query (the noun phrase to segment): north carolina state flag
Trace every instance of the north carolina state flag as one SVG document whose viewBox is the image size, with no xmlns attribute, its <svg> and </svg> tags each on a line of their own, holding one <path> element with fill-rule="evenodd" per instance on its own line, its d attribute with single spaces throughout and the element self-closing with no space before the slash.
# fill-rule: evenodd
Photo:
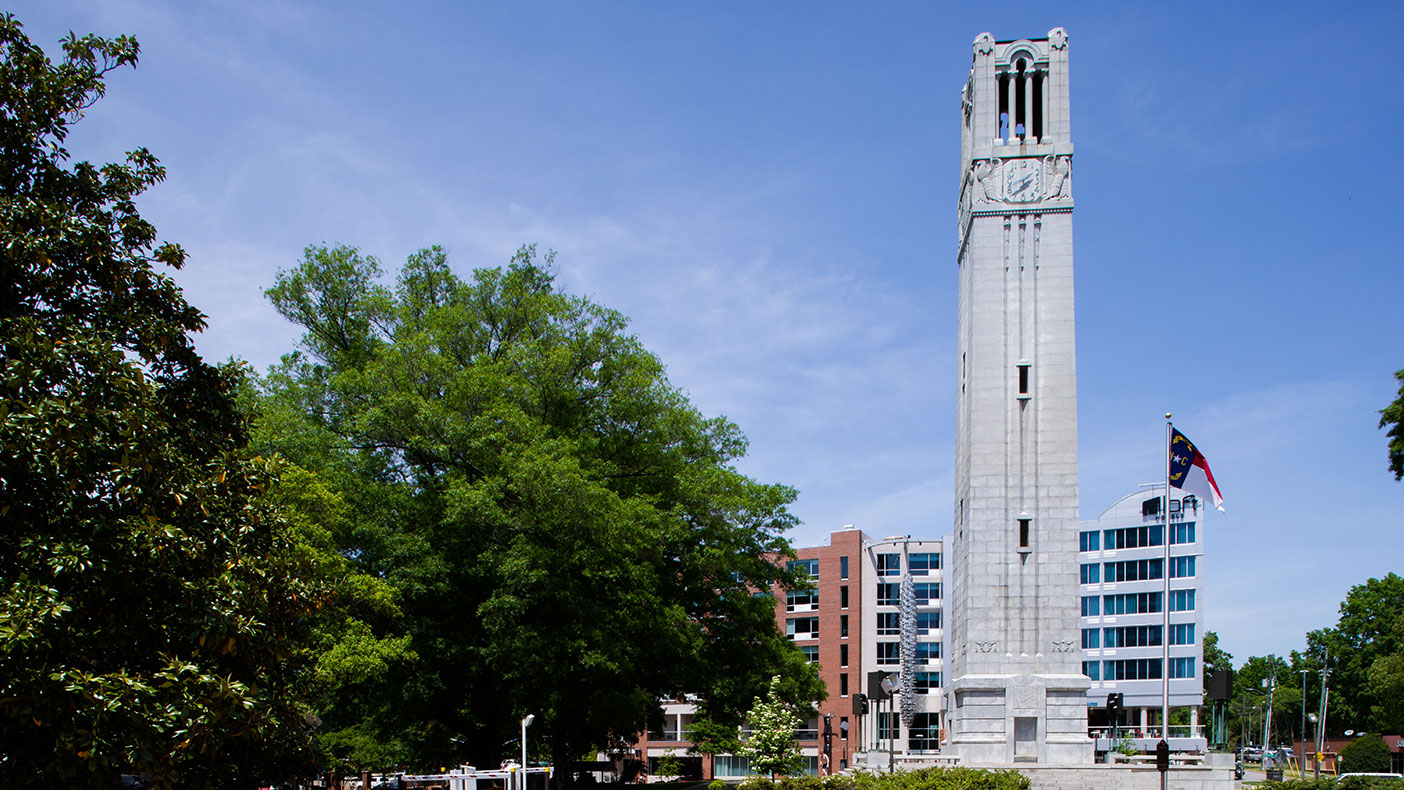
<svg viewBox="0 0 1404 790">
<path fill-rule="evenodd" d="M 1192 442 L 1176 429 L 1171 427 L 1172 435 L 1169 451 L 1169 481 L 1172 486 L 1197 495 L 1203 500 L 1211 501 L 1218 510 L 1223 511 L 1223 500 L 1205 457 Z"/>
</svg>

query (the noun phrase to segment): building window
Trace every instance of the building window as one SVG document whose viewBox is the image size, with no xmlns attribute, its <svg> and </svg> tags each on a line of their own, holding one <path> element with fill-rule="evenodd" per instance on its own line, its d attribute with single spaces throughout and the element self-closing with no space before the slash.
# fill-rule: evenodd
<svg viewBox="0 0 1404 790">
<path fill-rule="evenodd" d="M 1170 676 L 1172 679 L 1181 678 L 1193 678 L 1195 675 L 1195 659 L 1191 657 L 1170 658 Z"/>
<path fill-rule="evenodd" d="M 788 612 L 811 611 L 817 609 L 819 601 L 817 590 L 812 589 L 786 591 L 786 608 Z"/>
<path fill-rule="evenodd" d="M 845 555 L 840 557 L 840 580 L 846 580 L 849 578 L 849 557 Z"/>
<path fill-rule="evenodd" d="M 1194 644 L 1195 640 L 1195 623 L 1185 623 L 1183 624 L 1171 624 L 1170 629 L 1171 638 L 1170 645 L 1187 645 Z"/>
<path fill-rule="evenodd" d="M 819 649 L 817 645 L 800 645 L 799 647 L 800 651 L 804 654 L 810 663 L 818 663 L 819 659 Z"/>
<path fill-rule="evenodd" d="M 940 732 L 939 719 L 939 714 L 927 713 L 918 713 L 913 716 L 908 735 L 909 739 L 909 750 L 914 751 L 933 751 L 938 749 Z"/>
<path fill-rule="evenodd" d="M 819 617 L 809 617 L 807 618 L 796 618 L 788 619 L 786 625 L 787 636 L 792 640 L 800 641 L 818 639 Z"/>
<path fill-rule="evenodd" d="M 877 624 L 876 631 L 877 635 L 890 636 L 900 635 L 900 614 L 896 612 L 879 612 L 877 615 Z"/>
<path fill-rule="evenodd" d="M 1100 647 L 1100 633 L 1099 629 L 1093 628 L 1084 628 L 1081 632 L 1081 647 L 1084 649 L 1092 649 Z"/>
<path fill-rule="evenodd" d="M 914 592 L 917 605 L 929 605 L 933 600 L 939 601 L 941 594 L 941 584 L 938 582 L 920 582 L 914 584 Z"/>
<path fill-rule="evenodd" d="M 1080 552 L 1096 551 L 1100 549 L 1100 533 L 1096 531 L 1084 531 L 1080 533 Z"/>
<path fill-rule="evenodd" d="M 916 661 L 919 663 L 931 663 L 940 658 L 941 654 L 940 650 L 941 642 L 918 642 L 916 645 Z"/>
<path fill-rule="evenodd" d="M 1192 522 L 1172 524 L 1170 531 L 1172 545 L 1190 543 L 1195 543 L 1195 523 Z"/>
<path fill-rule="evenodd" d="M 1083 596 L 1081 600 L 1081 616 L 1098 616 L 1100 613 L 1100 600 L 1098 596 Z"/>
<path fill-rule="evenodd" d="M 882 606 L 897 606 L 900 602 L 900 585 L 896 583 L 883 583 L 881 582 L 877 584 L 877 593 L 876 604 Z"/>
<path fill-rule="evenodd" d="M 878 728 L 877 736 L 879 740 L 885 740 L 894 739 L 898 733 L 898 728 L 900 721 L 896 712 L 890 712 L 882 711 L 877 714 Z"/>
<path fill-rule="evenodd" d="M 877 659 L 876 663 L 881 666 L 900 665 L 900 643 L 894 642 L 879 642 L 876 644 L 877 652 Z"/>
<path fill-rule="evenodd" d="M 849 677 L 847 673 L 841 673 L 839 676 L 839 680 L 840 696 L 845 697 L 849 695 L 848 678 Z"/>
<path fill-rule="evenodd" d="M 845 609 L 849 608 L 849 589 L 847 585 L 842 585 L 839 589 L 840 608 Z"/>
<path fill-rule="evenodd" d="M 1196 564 L 1196 556 L 1180 556 L 1171 558 L 1171 578 L 1183 578 L 1195 576 Z"/>
<path fill-rule="evenodd" d="M 1104 635 L 1103 646 L 1108 648 L 1131 647 L 1150 647 L 1163 645 L 1162 625 L 1152 625 L 1150 626 L 1137 626 L 1109 627 L 1104 629 Z"/>
<path fill-rule="evenodd" d="M 840 644 L 840 667 L 847 667 L 849 663 L 849 645 L 845 644 Z"/>
<path fill-rule="evenodd" d="M 938 611 L 923 611 L 917 613 L 917 622 L 916 627 L 918 635 L 930 635 L 941 628 L 941 613 Z"/>
<path fill-rule="evenodd" d="M 1100 680 L 1100 662 L 1096 661 L 1083 661 L 1082 666 L 1083 674 L 1090 679 L 1095 681 Z"/>
<path fill-rule="evenodd" d="M 1030 394 L 1030 364 L 1026 361 L 1021 361 L 1018 365 L 1018 393 L 1020 397 L 1027 398 Z"/>
<path fill-rule="evenodd" d="M 1172 590 L 1170 600 L 1170 611 L 1193 611 L 1195 608 L 1195 590 L 1191 589 L 1185 590 Z"/>
<path fill-rule="evenodd" d="M 1020 549 L 1026 549 L 1030 548 L 1031 532 L 1031 519 L 1027 518 L 1018 518 L 1018 531 L 1019 545 Z"/>
<path fill-rule="evenodd" d="M 1162 658 L 1140 659 L 1108 660 L 1103 662 L 1102 670 L 1103 680 L 1109 681 L 1118 680 L 1127 680 L 1162 679 Z"/>
<path fill-rule="evenodd" d="M 899 576 L 901 572 L 901 555 L 894 553 L 876 554 L 877 572 L 878 577 Z"/>
<path fill-rule="evenodd" d="M 930 575 L 930 572 L 941 568 L 939 553 L 912 553 L 908 559 L 908 571 L 913 576 L 921 576 Z"/>
<path fill-rule="evenodd" d="M 1146 526 L 1104 530 L 1104 548 L 1109 550 L 1135 548 L 1163 545 L 1163 527 L 1159 525 Z"/>
<path fill-rule="evenodd" d="M 941 679 L 941 672 L 919 671 L 915 673 L 915 693 L 929 695 L 940 693 Z"/>
<path fill-rule="evenodd" d="M 819 576 L 819 561 L 816 559 L 800 559 L 787 562 L 787 569 L 791 572 L 803 572 L 808 574 L 813 580 L 818 580 Z"/>
<path fill-rule="evenodd" d="M 714 775 L 718 777 L 736 778 L 749 776 L 752 772 L 750 767 L 749 758 L 740 756 L 718 755 L 714 758 Z"/>
<path fill-rule="evenodd" d="M 1109 583 L 1118 582 L 1152 580 L 1163 578 L 1164 568 L 1164 561 L 1161 557 L 1153 559 L 1131 560 L 1104 563 L 1104 580 Z"/>
<path fill-rule="evenodd" d="M 840 615 L 840 637 L 845 638 L 849 636 L 849 626 L 848 615 Z"/>
<path fill-rule="evenodd" d="M 1161 613 L 1162 609 L 1162 592 L 1152 593 L 1133 593 L 1105 595 L 1103 599 L 1103 614 L 1108 615 Z"/>
<path fill-rule="evenodd" d="M 1080 570 L 1080 580 L 1081 584 L 1091 584 L 1100 582 L 1100 568 L 1098 564 L 1094 563 L 1082 564 Z"/>
</svg>

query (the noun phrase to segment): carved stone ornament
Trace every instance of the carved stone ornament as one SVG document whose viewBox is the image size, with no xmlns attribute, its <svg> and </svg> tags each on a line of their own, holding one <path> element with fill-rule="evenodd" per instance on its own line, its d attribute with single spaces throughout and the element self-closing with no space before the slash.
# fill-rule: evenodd
<svg viewBox="0 0 1404 790">
<path fill-rule="evenodd" d="M 973 43 L 973 47 L 975 54 L 985 56 L 992 54 L 994 47 L 994 38 L 990 33 L 986 32 L 977 36 Z"/>
<path fill-rule="evenodd" d="M 972 67 L 967 82 L 962 91 L 961 101 L 962 105 L 963 120 L 965 125 L 969 127 L 973 111 L 974 75 L 974 71 Z"/>
<path fill-rule="evenodd" d="M 957 249 L 963 244 L 972 209 L 972 196 L 974 185 L 971 180 L 967 179 L 962 190 L 958 206 Z"/>
<path fill-rule="evenodd" d="M 999 177 L 1001 162 L 998 158 L 977 161 L 973 167 L 976 184 L 975 197 L 975 203 L 999 202 L 1001 198 L 1001 187 Z"/>
<path fill-rule="evenodd" d="M 998 642 L 992 641 L 975 641 L 975 645 L 977 652 L 984 653 L 989 653 L 994 652 Z"/>
<path fill-rule="evenodd" d="M 1053 652 L 1072 652 L 1074 648 L 1074 641 L 1070 640 L 1062 641 L 1063 640 L 1053 641 Z"/>
<path fill-rule="evenodd" d="M 1060 27 L 1049 30 L 1048 37 L 1050 47 L 1055 50 L 1064 50 L 1067 46 L 1068 38 L 1064 29 Z"/>
<path fill-rule="evenodd" d="M 1049 200 L 1067 199 L 1071 197 L 1071 157 L 1066 155 L 1050 155 L 1044 158 L 1045 179 L 1047 184 L 1045 198 Z"/>
</svg>

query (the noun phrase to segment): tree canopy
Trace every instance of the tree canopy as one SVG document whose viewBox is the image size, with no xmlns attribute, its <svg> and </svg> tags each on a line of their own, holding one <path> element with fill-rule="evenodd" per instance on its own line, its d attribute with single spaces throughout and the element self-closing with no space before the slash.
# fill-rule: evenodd
<svg viewBox="0 0 1404 790">
<path fill-rule="evenodd" d="M 1392 573 L 1381 579 L 1371 579 L 1352 588 L 1340 606 L 1340 616 L 1335 627 L 1313 631 L 1307 635 L 1311 652 L 1319 654 L 1329 649 L 1331 673 L 1330 717 L 1333 731 L 1347 728 L 1372 731 L 1396 731 L 1404 728 L 1404 712 L 1397 696 L 1387 697 L 1391 689 L 1404 688 L 1404 623 L 1404 578 Z"/>
<path fill-rule="evenodd" d="M 392 588 L 397 617 L 362 623 L 367 640 L 396 640 L 374 683 L 347 683 L 328 692 L 321 738 L 341 759 L 368 766 L 370 743 L 408 763 L 494 763 L 510 751 L 521 715 L 536 714 L 532 742 L 549 741 L 557 765 L 633 731 L 657 714 L 660 696 L 701 695 L 704 718 L 733 726 L 775 673 L 787 698 L 812 702 L 824 693 L 816 673 L 774 627 L 772 598 L 753 594 L 793 580 L 774 560 L 789 555 L 792 488 L 749 480 L 732 466 L 747 444 L 734 423 L 701 415 L 666 377 L 662 363 L 629 334 L 620 314 L 556 288 L 549 257 L 524 247 L 506 267 L 479 269 L 466 281 L 453 273 L 441 248 L 428 248 L 409 257 L 392 288 L 383 284 L 380 262 L 353 248 L 314 246 L 267 291 L 278 312 L 305 330 L 300 344 L 262 381 L 257 446 L 305 469 L 350 509 L 338 548 L 359 570 Z"/>
<path fill-rule="evenodd" d="M 1387 446 L 1390 471 L 1394 474 L 1397 480 L 1404 479 L 1404 370 L 1398 370 L 1394 375 L 1400 383 L 1398 397 L 1381 411 L 1380 428 L 1388 428 L 1387 434 L 1388 440 Z"/>
<path fill-rule="evenodd" d="M 73 163 L 63 145 L 72 125 L 103 93 L 107 73 L 136 63 L 139 45 L 130 38 L 67 37 L 61 62 L 52 62 L 9 14 L 0 18 L 0 344 L 0 627 L 0 787 L 107 786 L 121 773 L 143 774 L 154 787 L 197 787 L 244 783 L 305 767 L 309 712 L 298 703 L 308 662 L 303 646 L 307 617 L 327 596 L 308 571 L 310 559 L 264 496 L 276 477 L 270 464 L 243 456 L 248 424 L 235 399 L 241 375 L 235 367 L 212 367 L 196 355 L 190 337 L 205 321 L 158 265 L 180 268 L 186 256 L 176 244 L 156 244 L 156 229 L 135 210 L 136 197 L 165 176 L 155 157 L 138 147 L 120 164 Z"/>
</svg>

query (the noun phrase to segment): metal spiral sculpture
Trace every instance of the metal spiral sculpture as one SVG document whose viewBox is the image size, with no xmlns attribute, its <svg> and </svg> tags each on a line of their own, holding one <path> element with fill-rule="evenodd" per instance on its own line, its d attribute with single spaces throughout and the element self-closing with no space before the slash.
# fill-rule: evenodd
<svg viewBox="0 0 1404 790">
<path fill-rule="evenodd" d="M 917 622 L 917 609 L 914 583 L 909 570 L 908 558 L 903 556 L 903 574 L 900 587 L 899 606 L 900 613 L 901 719 L 904 727 L 910 729 L 916 710 Z"/>
</svg>

